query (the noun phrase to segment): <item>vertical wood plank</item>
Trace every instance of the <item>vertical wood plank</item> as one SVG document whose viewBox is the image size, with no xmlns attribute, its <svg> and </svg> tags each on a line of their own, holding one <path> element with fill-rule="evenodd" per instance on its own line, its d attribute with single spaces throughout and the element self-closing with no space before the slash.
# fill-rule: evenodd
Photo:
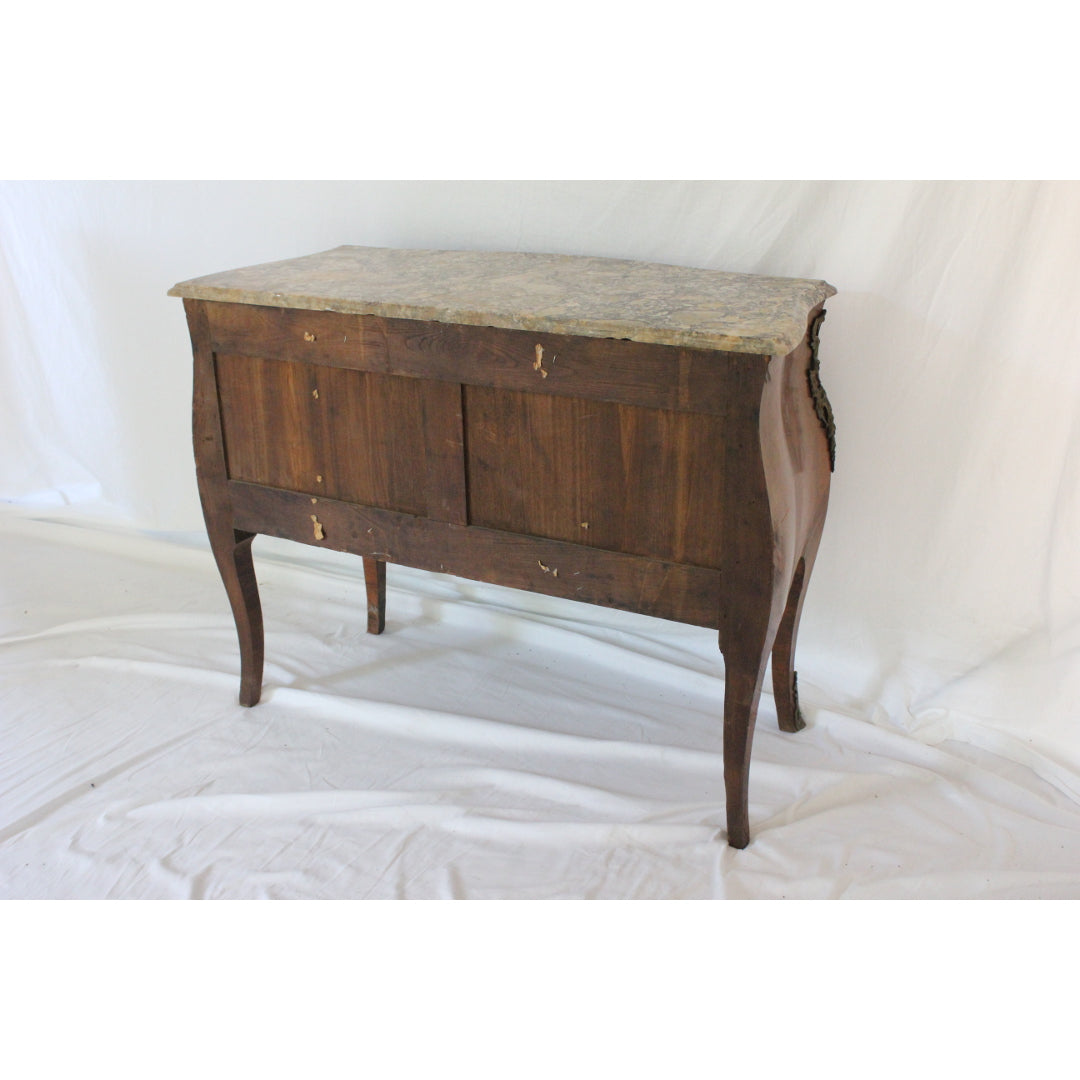
<svg viewBox="0 0 1080 1080">
<path fill-rule="evenodd" d="M 465 456 L 463 422 L 463 387 L 458 384 L 420 379 L 423 416 L 427 516 L 433 519 L 461 525 L 468 524 Z"/>
</svg>

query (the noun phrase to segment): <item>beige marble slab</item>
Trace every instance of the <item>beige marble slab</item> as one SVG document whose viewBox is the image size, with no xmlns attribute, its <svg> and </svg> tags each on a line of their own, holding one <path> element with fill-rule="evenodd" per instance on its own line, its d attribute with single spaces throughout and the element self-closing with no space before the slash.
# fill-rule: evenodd
<svg viewBox="0 0 1080 1080">
<path fill-rule="evenodd" d="M 375 315 L 399 318 L 637 340 L 650 343 L 769 355 L 787 354 L 804 338 L 809 311 L 837 291 L 825 281 L 770 277 L 609 258 L 514 252 L 440 251 L 343 246 L 322 253 L 213 274 L 177 284 L 168 295 L 207 300 Z"/>
</svg>

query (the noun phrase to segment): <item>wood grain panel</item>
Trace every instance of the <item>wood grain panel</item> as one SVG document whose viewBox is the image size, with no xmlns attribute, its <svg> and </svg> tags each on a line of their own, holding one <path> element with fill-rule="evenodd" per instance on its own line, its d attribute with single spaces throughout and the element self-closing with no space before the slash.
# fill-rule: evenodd
<svg viewBox="0 0 1080 1080">
<path fill-rule="evenodd" d="M 461 463 L 460 388 L 421 379 L 407 379 L 319 365 L 236 355 L 217 356 L 219 394 L 230 478 L 447 520 L 464 520 L 464 484 Z"/>
<path fill-rule="evenodd" d="M 315 479 L 325 469 L 321 412 L 313 396 L 315 385 L 312 371 L 304 366 L 239 356 L 218 355 L 216 359 L 218 388 L 226 453 L 228 476 L 304 491 L 319 490 Z"/>
<path fill-rule="evenodd" d="M 464 389 L 470 524 L 717 569 L 721 567 L 724 423 L 722 417 L 470 386 Z"/>
</svg>

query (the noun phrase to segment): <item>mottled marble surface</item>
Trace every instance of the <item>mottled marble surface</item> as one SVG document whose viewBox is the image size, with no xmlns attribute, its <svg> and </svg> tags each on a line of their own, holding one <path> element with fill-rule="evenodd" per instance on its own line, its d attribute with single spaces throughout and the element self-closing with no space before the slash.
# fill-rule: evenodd
<svg viewBox="0 0 1080 1080">
<path fill-rule="evenodd" d="M 213 274 L 177 284 L 168 295 L 208 300 L 375 315 L 400 318 L 636 340 L 650 343 L 772 355 L 789 353 L 804 338 L 809 311 L 837 291 L 825 281 L 761 276 L 608 258 L 530 253 L 420 250 L 343 246 L 322 253 Z"/>
</svg>

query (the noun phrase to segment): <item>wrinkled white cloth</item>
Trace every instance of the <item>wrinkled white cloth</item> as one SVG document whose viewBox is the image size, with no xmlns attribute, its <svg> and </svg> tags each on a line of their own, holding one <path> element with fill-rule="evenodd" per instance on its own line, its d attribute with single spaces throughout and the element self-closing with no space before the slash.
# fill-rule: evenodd
<svg viewBox="0 0 1080 1080">
<path fill-rule="evenodd" d="M 1080 182 L 615 182 L 577 183 L 0 183 L 0 571 L 0 896 L 1080 896 L 1076 803 L 1080 789 Z M 796 656 L 807 731 L 779 734 L 768 693 L 763 695 L 751 770 L 752 847 L 739 854 L 724 847 L 720 722 L 724 668 L 712 633 L 391 567 L 388 633 L 366 636 L 360 562 L 257 539 L 269 633 L 266 699 L 253 711 L 235 705 L 237 649 L 222 589 L 204 545 L 190 449 L 191 354 L 180 302 L 164 295 L 176 280 L 347 244 L 583 253 L 827 280 L 837 287 L 821 335 L 821 372 L 837 421 L 837 463 L 823 541 L 809 588 Z"/>
<path fill-rule="evenodd" d="M 845 672 L 816 661 L 799 681 L 808 727 L 794 736 L 778 731 L 770 696 L 763 695 L 751 771 L 751 846 L 736 852 L 725 845 L 721 746 L 722 658 L 709 631 L 391 566 L 386 633 L 368 636 L 361 564 L 355 559 L 259 538 L 255 552 L 267 624 L 266 690 L 253 710 L 237 705 L 239 659 L 231 619 L 210 553 L 197 537 L 171 538 L 39 520 L 11 512 L 0 516 L 0 565 L 4 566 L 0 680 L 0 896 L 29 898 L 579 898 L 1080 897 L 1080 792 L 1075 778 L 1032 749 L 1022 761 L 955 737 L 927 741 L 926 730 L 904 730 L 878 709 L 838 699 Z"/>
</svg>

